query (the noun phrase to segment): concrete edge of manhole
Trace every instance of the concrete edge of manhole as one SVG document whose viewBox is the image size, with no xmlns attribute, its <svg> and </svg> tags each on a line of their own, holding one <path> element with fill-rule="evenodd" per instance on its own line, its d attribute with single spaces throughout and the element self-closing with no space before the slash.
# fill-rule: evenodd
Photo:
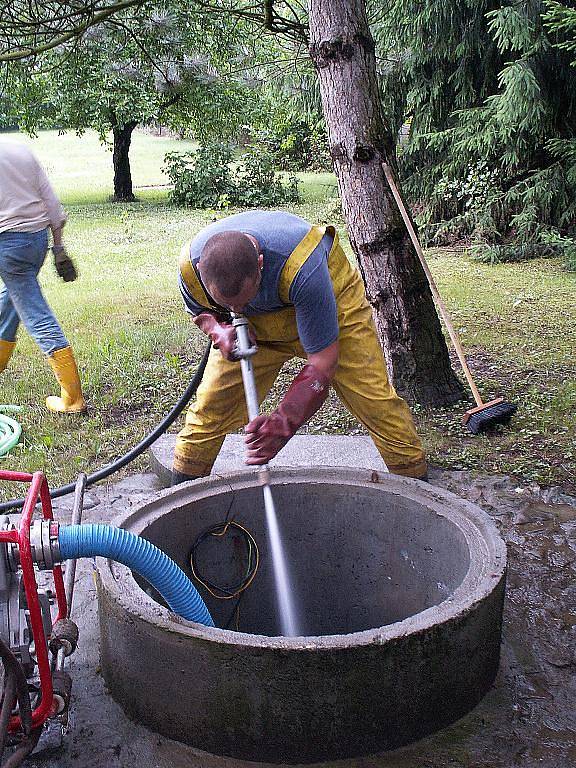
<svg viewBox="0 0 576 768">
<path fill-rule="evenodd" d="M 396 623 L 346 635 L 305 636 L 292 638 L 263 636 L 207 627 L 181 619 L 157 603 L 138 586 L 129 569 L 117 563 L 98 557 L 98 572 L 104 588 L 110 591 L 128 613 L 165 631 L 218 643 L 295 650 L 328 649 L 348 646 L 352 640 L 355 646 L 377 644 L 419 633 L 461 618 L 490 595 L 505 578 L 507 559 L 506 546 L 491 518 L 477 506 L 447 491 L 416 480 L 374 471 L 343 468 L 308 467 L 304 468 L 277 468 L 271 475 L 271 486 L 289 483 L 333 484 L 354 482 L 368 487 L 381 486 L 389 492 L 396 493 L 427 506 L 437 514 L 457 525 L 467 540 L 472 556 L 468 572 L 461 584 L 449 598 L 430 608 Z M 122 525 L 137 533 L 165 512 L 165 505 L 169 503 L 172 509 L 192 502 L 198 497 L 217 496 L 224 492 L 256 487 L 259 483 L 255 471 L 239 471 L 225 475 L 208 477 L 160 491 L 151 499 L 133 508 L 128 516 L 124 514 L 112 520 L 112 525 Z"/>
</svg>

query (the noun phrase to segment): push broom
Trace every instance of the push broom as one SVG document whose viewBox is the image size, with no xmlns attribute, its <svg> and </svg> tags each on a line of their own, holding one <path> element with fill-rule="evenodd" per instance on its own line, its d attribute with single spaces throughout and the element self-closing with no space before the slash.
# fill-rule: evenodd
<svg viewBox="0 0 576 768">
<path fill-rule="evenodd" d="M 384 163 L 383 170 L 399 209 L 430 286 L 431 291 L 440 314 L 442 317 L 477 406 L 465 412 L 462 418 L 462 424 L 467 426 L 471 433 L 477 434 L 499 424 L 507 424 L 517 409 L 516 405 L 505 401 L 502 397 L 497 398 L 488 402 L 483 402 L 466 360 L 464 351 L 458 335 L 453 325 L 446 307 L 439 293 L 434 280 L 424 256 L 423 251 L 393 176 L 390 166 Z"/>
</svg>

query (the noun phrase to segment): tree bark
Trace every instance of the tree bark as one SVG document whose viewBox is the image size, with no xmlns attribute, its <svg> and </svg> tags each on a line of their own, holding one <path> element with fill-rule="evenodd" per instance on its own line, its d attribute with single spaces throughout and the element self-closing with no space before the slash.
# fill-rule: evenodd
<svg viewBox="0 0 576 768">
<path fill-rule="evenodd" d="M 114 191 L 113 200 L 120 202 L 132 202 L 136 199 L 133 193 L 131 173 L 129 155 L 132 133 L 138 123 L 135 121 L 130 121 L 120 127 L 115 116 L 113 116 L 112 123 L 113 137 L 114 141 L 113 148 L 114 186 Z"/>
<path fill-rule="evenodd" d="M 356 255 L 392 380 L 399 392 L 411 402 L 417 402 L 425 406 L 440 406 L 454 403 L 463 396 L 463 388 L 451 367 L 446 345 L 427 280 L 383 173 L 382 163 L 386 162 L 396 169 L 395 143 L 388 127 L 384 124 L 376 73 L 375 48 L 366 17 L 364 0 L 310 0 L 310 54 L 318 75 L 331 152 L 351 244 Z"/>
</svg>

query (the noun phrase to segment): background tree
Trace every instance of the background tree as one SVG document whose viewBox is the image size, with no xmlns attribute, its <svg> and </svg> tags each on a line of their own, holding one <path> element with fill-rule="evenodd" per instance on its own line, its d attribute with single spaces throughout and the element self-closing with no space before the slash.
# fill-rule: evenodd
<svg viewBox="0 0 576 768">
<path fill-rule="evenodd" d="M 330 2 L 317 0 L 312 2 L 309 23 L 312 59 L 319 75 L 324 111 L 329 130 L 331 150 L 352 242 L 364 278 L 393 381 L 410 400 L 436 405 L 451 403 L 462 395 L 462 388 L 451 368 L 445 343 L 426 280 L 385 182 L 381 166 L 383 159 L 394 164 L 394 140 L 383 120 L 376 77 L 374 45 L 367 22 L 364 0 Z M 221 23 L 227 16 L 279 34 L 299 45 L 308 43 L 306 8 L 297 1 L 276 3 L 265 0 L 260 6 L 241 2 L 211 4 L 207 2 L 184 3 L 190 13 L 199 5 Z M 82 4 L 70 4 L 66 31 L 42 20 L 36 25 L 54 46 L 58 36 L 75 35 L 73 25 Z M 30 40 L 30 31 L 12 14 L 8 20 L 14 31 L 17 56 L 26 55 L 26 46 L 41 50 L 35 38 Z M 21 17 L 29 19 L 31 6 L 24 4 Z M 2 53 L 2 40 L 0 36 L 0 61 L 8 57 Z M 78 24 L 90 24 L 92 20 L 82 17 Z M 60 17 L 65 4 L 58 2 Z M 108 6 L 106 13 L 113 13 L 112 6 Z"/>
<path fill-rule="evenodd" d="M 373 308 L 377 327 L 395 383 L 403 394 L 425 405 L 437 405 L 452 402 L 461 396 L 461 387 L 452 370 L 427 281 L 383 173 L 382 162 L 395 165 L 395 142 L 381 112 L 373 41 L 362 1 L 358 0 L 310 0 L 311 55 L 317 70 L 329 136 L 329 143 L 351 242 L 356 253 L 366 286 L 368 298 Z"/>
<path fill-rule="evenodd" d="M 80 39 L 91 29 L 96 28 L 120 15 L 129 9 L 137 13 L 150 7 L 155 0 L 44 0 L 40 2 L 27 0 L 0 0 L 0 64 L 6 64 L 44 54 L 48 51 L 60 48 L 63 44 Z M 288 39 L 302 40 L 306 29 L 301 20 L 301 14 L 306 12 L 301 0 L 280 1 L 270 0 L 212 0 L 177 0 L 181 8 L 192 13 L 204 10 L 222 23 L 231 18 L 249 23 L 255 31 L 263 29 Z"/>
<path fill-rule="evenodd" d="M 571 65 L 576 68 L 576 8 L 573 3 L 564 3 L 553 0 L 545 3 L 545 9 L 544 19 L 546 27 L 555 35 L 555 40 L 554 45 L 558 48 L 568 51 L 572 58 Z"/>
<path fill-rule="evenodd" d="M 408 139 L 402 148 L 401 164 L 407 190 L 423 207 L 424 232 L 438 245 L 456 239 L 489 244 L 486 257 L 494 260 L 563 253 L 576 264 L 576 166 L 570 149 L 576 134 L 576 70 L 570 66 L 569 52 L 555 45 L 559 33 L 544 26 L 545 2 L 468 0 L 465 4 L 451 0 L 440 5 L 432 1 L 396 0 L 382 19 L 378 35 L 384 56 L 397 63 L 381 72 L 389 113 L 411 123 Z"/>
<path fill-rule="evenodd" d="M 147 14 L 120 13 L 87 32 L 81 39 L 72 41 L 38 59 L 27 59 L 13 66 L 10 96 L 13 116 L 23 130 L 31 132 L 41 127 L 55 127 L 82 132 L 87 129 L 95 129 L 103 142 L 113 134 L 114 200 L 129 201 L 134 199 L 128 152 L 135 127 L 155 120 L 175 129 L 183 129 L 201 138 L 216 130 L 220 137 L 235 131 L 244 119 L 247 102 L 246 94 L 239 83 L 222 80 L 218 75 L 221 51 L 231 49 L 236 33 L 231 25 L 216 24 L 214 18 L 201 13 L 183 15 L 181 9 L 175 4 L 170 7 L 151 6 Z"/>
</svg>

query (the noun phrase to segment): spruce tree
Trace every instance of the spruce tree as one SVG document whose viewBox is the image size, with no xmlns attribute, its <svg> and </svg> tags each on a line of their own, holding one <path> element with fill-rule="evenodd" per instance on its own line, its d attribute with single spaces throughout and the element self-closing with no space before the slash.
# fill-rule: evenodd
<svg viewBox="0 0 576 768">
<path fill-rule="evenodd" d="M 530 1 L 447 0 L 443 4 L 429 0 L 395 0 L 378 28 L 383 57 L 398 64 L 382 70 L 384 98 L 391 116 L 400 114 L 411 123 L 408 138 L 400 150 L 406 189 L 414 200 L 423 204 L 423 235 L 439 245 L 457 239 L 490 246 L 482 251 L 487 259 L 502 260 L 563 253 L 576 268 L 576 154 L 573 149 L 576 136 L 576 70 L 571 64 L 570 34 L 574 11 L 565 4 Z"/>
</svg>

